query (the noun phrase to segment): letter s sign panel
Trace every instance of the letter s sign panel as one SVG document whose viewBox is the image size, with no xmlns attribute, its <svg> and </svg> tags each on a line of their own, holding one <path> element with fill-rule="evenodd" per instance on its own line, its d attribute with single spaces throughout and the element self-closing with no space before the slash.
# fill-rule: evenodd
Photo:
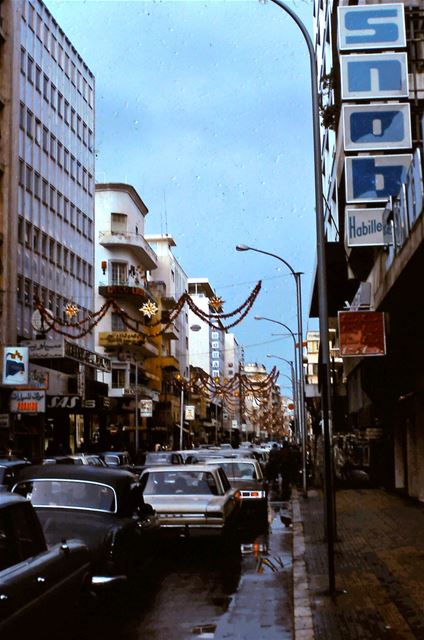
<svg viewBox="0 0 424 640">
<path fill-rule="evenodd" d="M 412 155 L 406 154 L 404 155 L 390 155 L 351 157 L 345 158 L 346 196 L 346 202 L 351 203 L 380 202 L 386 202 L 390 196 L 398 195 L 412 160 Z"/>
<path fill-rule="evenodd" d="M 338 7 L 339 50 L 387 49 L 402 48 L 406 46 L 404 15 L 404 5 L 400 3 L 393 4 L 350 6 Z"/>
</svg>

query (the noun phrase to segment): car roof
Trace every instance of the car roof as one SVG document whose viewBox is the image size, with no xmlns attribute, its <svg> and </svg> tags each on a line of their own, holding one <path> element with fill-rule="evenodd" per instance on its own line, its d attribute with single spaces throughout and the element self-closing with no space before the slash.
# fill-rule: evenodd
<svg viewBox="0 0 424 640">
<path fill-rule="evenodd" d="M 86 465 L 32 465 L 19 471 L 17 481 L 21 481 L 37 479 L 59 479 L 82 480 L 107 484 L 119 490 L 119 488 L 135 482 L 134 474 L 128 471 L 112 469 L 113 468 L 94 467 Z"/>
<path fill-rule="evenodd" d="M 220 465 L 215 463 L 208 464 L 197 464 L 175 465 L 162 465 L 148 466 L 143 470 L 142 474 L 151 471 L 156 472 L 160 472 L 162 471 L 167 472 L 178 473 L 182 473 L 190 471 L 199 472 L 203 471 L 210 472 L 214 464 L 217 468 Z"/>
<path fill-rule="evenodd" d="M 10 467 L 22 465 L 29 465 L 31 464 L 29 460 L 23 459 L 15 459 L 3 458 L 5 459 L 0 458 L 0 467 Z"/>
<path fill-rule="evenodd" d="M 260 463 L 254 458 L 248 458 L 240 457 L 238 458 L 222 457 L 219 458 L 209 458 L 205 460 L 205 465 L 206 463 L 209 467 L 211 464 L 215 464 L 219 465 L 223 463 L 228 464 L 240 464 L 238 463 L 256 465 Z M 195 465 L 198 466 L 200 465 Z"/>
<path fill-rule="evenodd" d="M 27 500 L 21 496 L 16 494 L 12 494 L 8 492 L 6 493 L 0 493 L 0 509 L 5 508 L 11 505 L 23 502 L 27 502 Z"/>
</svg>

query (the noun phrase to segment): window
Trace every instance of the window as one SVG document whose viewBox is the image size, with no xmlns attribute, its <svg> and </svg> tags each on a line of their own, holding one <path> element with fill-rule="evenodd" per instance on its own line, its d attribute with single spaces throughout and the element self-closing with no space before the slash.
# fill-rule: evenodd
<svg viewBox="0 0 424 640">
<path fill-rule="evenodd" d="M 40 252 L 39 251 L 39 243 L 40 237 L 39 230 L 35 228 L 33 230 L 33 251 L 36 253 Z"/>
<path fill-rule="evenodd" d="M 63 253 L 63 269 L 66 271 L 68 271 L 68 267 L 69 251 L 67 248 L 64 248 Z"/>
<path fill-rule="evenodd" d="M 34 172 L 34 196 L 39 199 L 41 196 L 41 175 L 36 172 Z"/>
<path fill-rule="evenodd" d="M 42 72 L 40 67 L 37 64 L 35 74 L 35 87 L 38 92 L 41 93 L 42 76 Z"/>
<path fill-rule="evenodd" d="M 46 257 L 47 253 L 47 242 L 48 238 L 46 234 L 44 233 L 43 232 L 41 239 L 41 253 L 43 257 Z"/>
<path fill-rule="evenodd" d="M 24 303 L 26 306 L 30 306 L 31 302 L 31 283 L 28 279 L 24 279 Z"/>
<path fill-rule="evenodd" d="M 43 95 L 44 99 L 48 102 L 48 94 L 49 80 L 47 76 L 47 75 L 44 74 L 43 77 Z"/>
<path fill-rule="evenodd" d="M 24 222 L 22 217 L 20 216 L 19 215 L 18 222 L 18 242 L 21 244 L 23 244 L 24 240 L 23 236 Z"/>
<path fill-rule="evenodd" d="M 42 139 L 42 128 L 41 121 L 37 119 L 35 119 L 35 126 L 34 135 L 35 143 L 39 146 L 41 145 Z"/>
<path fill-rule="evenodd" d="M 28 109 L 26 115 L 26 130 L 27 134 L 31 139 L 33 136 L 33 121 L 34 117 L 32 112 Z"/>
<path fill-rule="evenodd" d="M 27 191 L 32 192 L 33 168 L 28 165 L 26 165 L 25 180 L 25 184 Z"/>
<path fill-rule="evenodd" d="M 25 186 L 25 164 L 23 160 L 21 159 L 19 159 L 19 185 L 23 187 Z"/>
<path fill-rule="evenodd" d="M 127 215 L 119 213 L 111 213 L 111 231 L 116 233 L 123 232 L 125 233 L 127 230 Z"/>
<path fill-rule="evenodd" d="M 25 49 L 21 48 L 20 69 L 21 71 L 25 76 L 26 66 L 26 53 Z"/>
<path fill-rule="evenodd" d="M 34 61 L 30 56 L 29 57 L 28 55 L 27 62 L 27 78 L 28 80 L 32 85 L 33 81 Z"/>
<path fill-rule="evenodd" d="M 42 189 L 42 199 L 43 203 L 47 205 L 48 203 L 48 195 L 49 187 L 48 182 L 44 179 L 43 178 Z"/>
<path fill-rule="evenodd" d="M 60 266 L 62 265 L 62 245 L 59 243 L 57 243 L 56 248 L 56 263 L 59 267 Z"/>
<path fill-rule="evenodd" d="M 50 186 L 50 209 L 53 210 L 55 209 L 56 197 L 56 191 L 54 187 Z"/>
<path fill-rule="evenodd" d="M 111 266 L 112 282 L 109 284 L 116 285 L 126 285 L 128 278 L 128 270 L 127 263 L 121 262 L 111 262 Z"/>
<path fill-rule="evenodd" d="M 49 132 L 47 128 L 48 127 L 43 126 L 43 151 L 46 151 L 44 152 L 49 153 Z"/>
<path fill-rule="evenodd" d="M 120 314 L 113 312 L 112 311 L 111 318 L 111 330 L 114 331 L 126 331 L 126 327 Z"/>
<path fill-rule="evenodd" d="M 55 240 L 51 238 L 50 237 L 49 244 L 49 259 L 51 263 L 54 263 L 55 257 Z"/>
<path fill-rule="evenodd" d="M 126 369 L 124 368 L 118 368 L 112 367 L 112 388 L 125 388 L 126 384 Z"/>
<path fill-rule="evenodd" d="M 57 162 L 58 166 L 62 167 L 63 165 L 63 147 L 62 143 L 58 141 L 57 146 Z"/>
<path fill-rule="evenodd" d="M 64 151 L 64 159 L 63 166 L 66 173 L 69 173 L 69 152 L 66 148 Z"/>
<path fill-rule="evenodd" d="M 55 159 L 56 157 L 56 138 L 52 133 L 50 136 L 50 155 L 52 159 Z"/>
<path fill-rule="evenodd" d="M 71 116 L 70 123 L 72 131 L 75 132 L 76 122 L 76 113 L 74 109 L 72 107 L 71 110 Z"/>
<path fill-rule="evenodd" d="M 58 93 L 57 100 L 57 107 L 58 113 L 61 118 L 63 118 L 63 95 L 60 93 Z"/>
<path fill-rule="evenodd" d="M 75 254 L 71 252 L 70 253 L 69 257 L 70 259 L 69 266 L 69 270 L 72 275 L 75 275 Z"/>
<path fill-rule="evenodd" d="M 50 102 L 52 109 L 56 110 L 57 92 L 56 87 L 52 84 L 51 83 L 50 90 Z"/>
</svg>

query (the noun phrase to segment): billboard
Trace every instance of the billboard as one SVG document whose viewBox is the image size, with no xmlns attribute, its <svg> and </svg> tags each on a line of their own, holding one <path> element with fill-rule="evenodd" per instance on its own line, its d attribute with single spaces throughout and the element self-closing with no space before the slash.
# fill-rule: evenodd
<svg viewBox="0 0 424 640">
<path fill-rule="evenodd" d="M 367 311 L 340 311 L 338 314 L 340 346 L 340 356 L 345 357 L 384 356 L 386 352 L 384 317 L 383 312 Z"/>
<path fill-rule="evenodd" d="M 29 354 L 28 347 L 6 346 L 3 349 L 3 385 L 24 385 L 28 384 Z"/>
<path fill-rule="evenodd" d="M 392 244 L 392 229 L 390 223 L 384 223 L 383 218 L 384 208 L 345 208 L 346 232 L 346 237 L 347 245 L 351 247 L 356 246 L 386 246 Z"/>
</svg>

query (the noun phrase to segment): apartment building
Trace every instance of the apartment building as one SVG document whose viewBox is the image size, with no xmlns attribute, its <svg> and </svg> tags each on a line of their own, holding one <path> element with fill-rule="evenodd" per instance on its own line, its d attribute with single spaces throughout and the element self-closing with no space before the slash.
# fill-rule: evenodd
<svg viewBox="0 0 424 640">
<path fill-rule="evenodd" d="M 84 61 L 41 0 L 16 0 L 0 4 L 1 29 L 0 40 L 0 129 L 2 142 L 0 150 L 0 340 L 3 347 L 24 344 L 29 348 L 31 385 L 38 379 L 37 397 L 27 405 L 22 400 L 19 389 L 3 388 L 1 394 L 1 413 L 12 412 L 8 431 L 19 449 L 30 455 L 40 454 L 47 441 L 74 447 L 82 432 L 85 410 L 84 401 L 101 391 L 94 383 L 96 367 L 107 368 L 107 360 L 93 364 L 93 336 L 89 333 L 73 340 L 52 331 L 40 332 L 40 318 L 34 318 L 35 300 L 39 300 L 50 313 L 61 320 L 79 321 L 93 310 L 94 208 L 94 77 Z M 54 353 L 43 348 L 40 339 L 58 346 Z M 32 414 L 27 421 L 26 410 L 28 405 Z"/>
</svg>

